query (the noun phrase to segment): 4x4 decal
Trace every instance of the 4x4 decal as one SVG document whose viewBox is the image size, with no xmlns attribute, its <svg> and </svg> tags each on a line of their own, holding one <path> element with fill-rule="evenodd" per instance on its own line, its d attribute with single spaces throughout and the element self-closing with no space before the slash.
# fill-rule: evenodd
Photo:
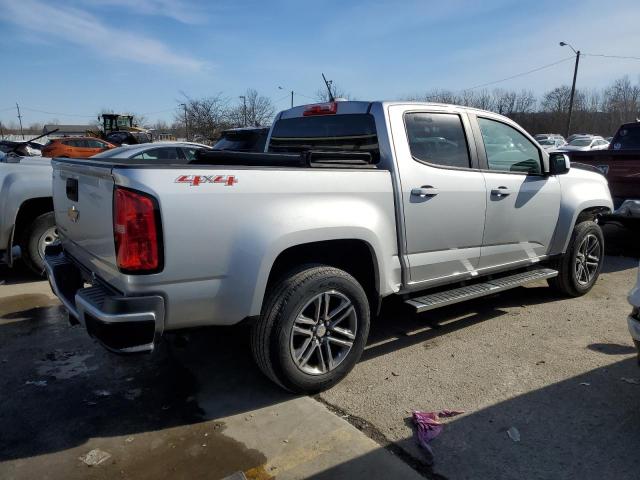
<svg viewBox="0 0 640 480">
<path fill-rule="evenodd" d="M 232 186 L 238 182 L 236 177 L 232 175 L 181 175 L 175 179 L 175 183 L 186 183 L 192 186 L 198 186 L 202 184 L 209 183 L 220 183 L 226 186 Z"/>
</svg>

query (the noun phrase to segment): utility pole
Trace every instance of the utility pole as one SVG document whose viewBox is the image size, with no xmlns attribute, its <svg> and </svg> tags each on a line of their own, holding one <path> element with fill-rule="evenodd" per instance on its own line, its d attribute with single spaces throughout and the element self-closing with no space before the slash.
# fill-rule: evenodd
<svg viewBox="0 0 640 480">
<path fill-rule="evenodd" d="M 578 69 L 581 51 L 577 51 L 569 44 L 565 42 L 560 42 L 560 46 L 569 46 L 573 50 L 576 55 L 575 65 L 571 91 L 570 96 L 568 116 L 567 120 L 566 133 L 565 138 L 567 138 L 570 134 L 571 123 L 573 106 L 574 104 L 575 89 Z"/>
<path fill-rule="evenodd" d="M 291 108 L 293 108 L 294 104 L 294 91 L 292 90 L 290 91 L 291 95 Z M 284 90 L 284 88 L 282 86 L 278 86 L 279 91 L 280 90 Z"/>
<path fill-rule="evenodd" d="M 20 130 L 22 137 L 23 141 L 25 139 L 23 131 L 22 120 L 22 119 L 18 103 L 16 101 L 17 114 L 19 121 L 20 126 Z"/>
<path fill-rule="evenodd" d="M 187 105 L 183 103 L 179 104 L 181 106 L 184 108 L 184 112 L 185 130 L 185 136 L 187 141 L 189 140 L 188 131 L 188 125 L 187 118 L 188 120 L 187 113 Z"/>
<path fill-rule="evenodd" d="M 324 74 L 325 73 L 322 73 L 322 77 L 325 83 L 326 87 L 328 91 L 329 97 L 329 101 L 333 102 L 335 99 L 333 95 L 333 93 L 331 89 L 332 84 L 332 80 L 327 80 Z"/>
<path fill-rule="evenodd" d="M 244 123 L 244 127 L 248 126 L 247 125 L 247 117 L 246 100 L 246 96 L 243 95 L 238 97 L 243 100 L 243 111 Z"/>
</svg>

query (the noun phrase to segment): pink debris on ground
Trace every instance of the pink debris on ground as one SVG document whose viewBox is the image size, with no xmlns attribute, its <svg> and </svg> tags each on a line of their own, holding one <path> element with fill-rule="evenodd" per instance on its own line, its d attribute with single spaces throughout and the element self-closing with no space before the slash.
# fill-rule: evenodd
<svg viewBox="0 0 640 480">
<path fill-rule="evenodd" d="M 452 417 L 464 413 L 463 411 L 443 409 L 442 411 L 434 412 L 412 411 L 413 419 L 417 426 L 418 443 L 428 452 L 428 460 L 430 464 L 433 462 L 433 452 L 429 444 L 429 443 L 441 433 L 443 429 L 443 424 L 439 422 L 438 418 L 443 418 Z"/>
</svg>

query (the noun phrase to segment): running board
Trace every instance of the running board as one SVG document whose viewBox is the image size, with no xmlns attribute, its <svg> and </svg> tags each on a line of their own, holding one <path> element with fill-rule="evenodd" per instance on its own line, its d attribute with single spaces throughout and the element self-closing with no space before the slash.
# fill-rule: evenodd
<svg viewBox="0 0 640 480">
<path fill-rule="evenodd" d="M 558 276 L 558 271 L 547 268 L 539 268 L 508 276 L 492 279 L 485 282 L 439 292 L 406 300 L 405 303 L 415 308 L 416 313 L 420 313 L 441 307 L 493 294 L 514 288 L 533 281 L 546 279 Z"/>
</svg>

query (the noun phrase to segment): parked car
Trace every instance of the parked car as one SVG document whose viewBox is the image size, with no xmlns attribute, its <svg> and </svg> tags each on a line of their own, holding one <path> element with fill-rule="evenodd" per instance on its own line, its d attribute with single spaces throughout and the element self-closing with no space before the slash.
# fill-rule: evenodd
<svg viewBox="0 0 640 480">
<path fill-rule="evenodd" d="M 42 149 L 42 155 L 48 157 L 87 158 L 96 154 L 115 147 L 116 146 L 98 138 L 88 137 L 69 137 L 50 140 Z"/>
<path fill-rule="evenodd" d="M 545 139 L 541 139 L 537 142 L 547 151 L 553 151 L 567 144 L 563 139 L 559 138 L 549 138 Z"/>
<path fill-rule="evenodd" d="M 99 158 L 106 159 L 125 159 L 138 160 L 155 164 L 172 164 L 187 163 L 195 159 L 197 152 L 201 150 L 208 150 L 212 148 L 202 144 L 188 142 L 159 142 L 134 145 L 122 146 L 111 149 L 90 157 L 93 159 Z"/>
<path fill-rule="evenodd" d="M 260 152 L 264 151 L 269 130 L 269 127 L 247 127 L 245 128 L 235 128 L 226 130 L 222 132 L 218 141 L 213 146 L 213 150 L 225 150 L 253 152 Z"/>
<path fill-rule="evenodd" d="M 564 143 L 567 143 L 566 142 L 563 136 L 559 134 L 555 134 L 549 133 L 547 134 L 538 134 L 534 135 L 534 139 L 538 141 L 545 140 L 560 140 Z"/>
<path fill-rule="evenodd" d="M 632 311 L 628 318 L 628 327 L 633 341 L 638 351 L 638 360 L 640 365 L 640 267 L 639 269 L 636 284 L 629 294 L 628 296 L 628 300 L 632 307 Z"/>
<path fill-rule="evenodd" d="M 51 181 L 52 171 L 50 158 L 35 158 L 12 156 L 7 163 L 0 163 L 0 261 L 11 266 L 20 256 L 24 262 L 34 273 L 42 275 L 44 271 L 44 250 L 46 246 L 57 241 L 58 232 L 54 219 Z M 174 142 L 126 146 L 110 149 L 92 158 L 105 158 L 111 161 L 132 159 L 127 161 L 141 161 L 147 164 L 158 164 L 171 163 L 184 164 L 193 160 L 197 151 L 211 148 L 203 145 L 187 142 Z"/>
<path fill-rule="evenodd" d="M 581 137 L 591 137 L 595 136 L 590 134 L 584 133 L 576 133 L 569 135 L 566 140 L 568 144 L 569 143 L 575 139 Z"/>
<path fill-rule="evenodd" d="M 579 137 L 575 138 L 565 145 L 559 148 L 559 150 L 566 151 L 583 151 L 600 150 L 604 150 L 608 148 L 609 144 L 605 139 L 599 136 L 592 136 L 588 137 Z"/>
<path fill-rule="evenodd" d="M 57 240 L 57 231 L 53 212 L 52 189 L 51 178 L 52 174 L 51 159 L 43 157 L 13 157 L 0 164 L 0 261 L 12 266 L 15 259 L 21 256 L 28 267 L 41 276 L 44 272 L 44 248 Z"/>
<path fill-rule="evenodd" d="M 19 156 L 41 156 L 42 145 L 36 142 L 29 141 L 23 142 L 14 141 L 6 140 L 2 140 L 0 143 L 0 152 L 7 153 L 12 153 Z"/>
<path fill-rule="evenodd" d="M 155 166 L 55 159 L 53 177 L 54 200 L 60 243 L 47 248 L 46 263 L 51 286 L 73 318 L 110 350 L 123 353 L 150 352 L 165 332 L 202 326 L 250 322 L 253 356 L 264 373 L 284 388 L 298 392 L 315 392 L 333 386 L 353 368 L 366 344 L 371 316 L 377 313 L 382 299 L 396 294 L 417 312 L 496 293 L 532 281 L 548 279 L 551 286 L 569 297 L 587 294 L 598 278 L 604 254 L 602 233 L 596 219 L 614 207 L 605 180 L 601 173 L 570 168 L 566 154 L 548 154 L 518 124 L 498 114 L 463 107 L 424 103 L 346 101 L 295 107 L 278 114 L 269 133 L 268 153 L 212 151 L 199 155 L 195 165 Z"/>
<path fill-rule="evenodd" d="M 612 142 L 607 150 L 584 152 L 570 152 L 571 161 L 589 165 L 598 168 L 607 179 L 613 197 L 615 209 L 612 215 L 605 218 L 605 220 L 612 220 L 623 224 L 628 227 L 636 229 L 640 228 L 640 123 L 635 122 L 621 125 L 616 133 Z"/>
</svg>

